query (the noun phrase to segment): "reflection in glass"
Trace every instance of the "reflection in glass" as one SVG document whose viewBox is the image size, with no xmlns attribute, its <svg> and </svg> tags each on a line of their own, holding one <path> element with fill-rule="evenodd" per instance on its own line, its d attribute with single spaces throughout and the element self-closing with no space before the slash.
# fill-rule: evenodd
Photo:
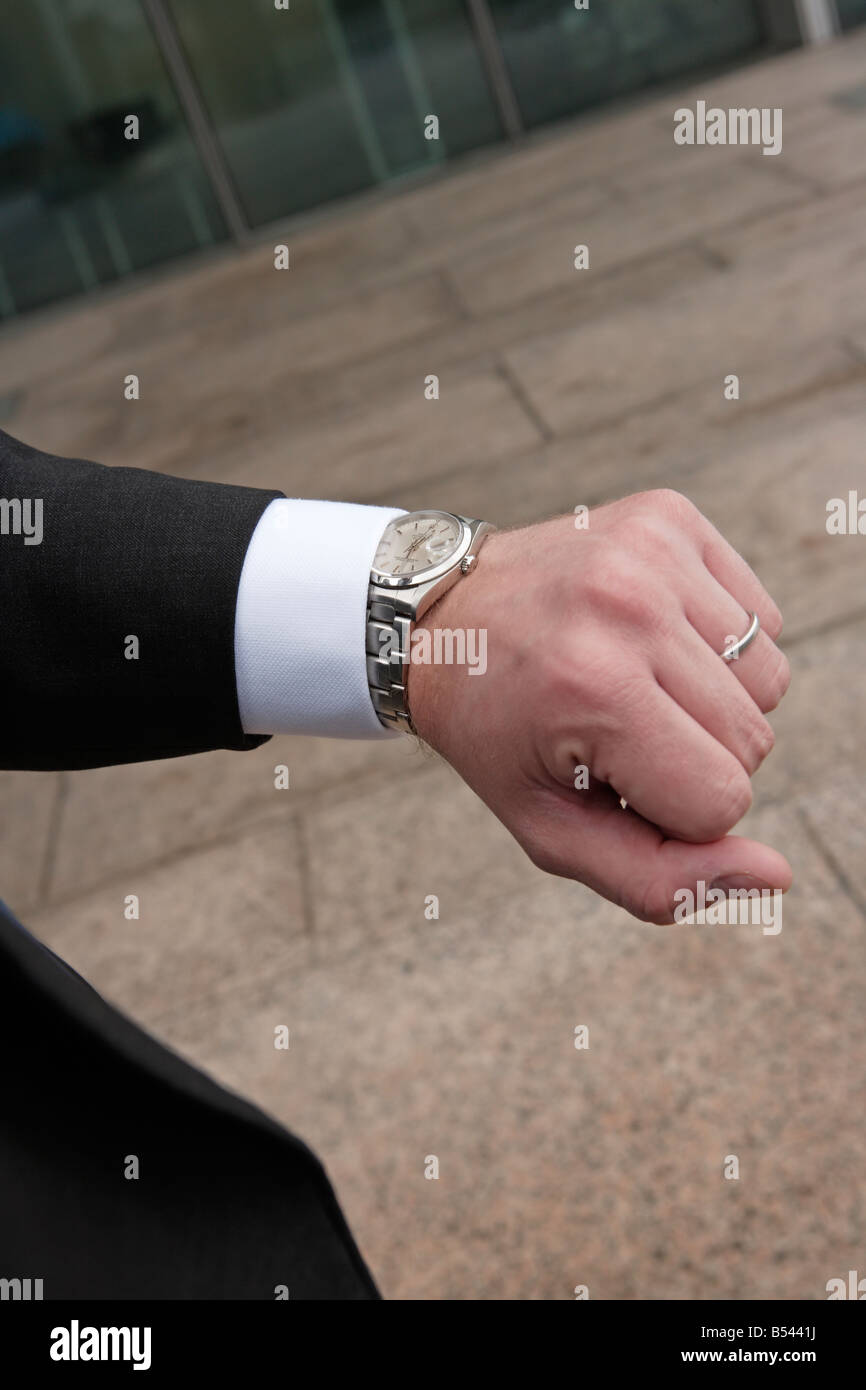
<svg viewBox="0 0 866 1390">
<path fill-rule="evenodd" d="M 838 14 L 843 29 L 848 29 L 866 22 L 866 0 L 836 0 Z"/>
<path fill-rule="evenodd" d="M 569 114 L 694 68 L 725 62 L 763 43 L 755 0 L 607 0 L 580 11 L 562 0 L 490 0 L 490 6 L 525 124 L 529 126 Z"/>
<path fill-rule="evenodd" d="M 137 0 L 30 0 L 0 8 L 0 316 L 9 316 L 99 284 L 224 237 L 224 225 L 188 135 L 164 67 Z M 131 114 L 138 117 L 138 139 L 126 139 Z"/>
<path fill-rule="evenodd" d="M 220 141 L 246 215 L 252 226 L 424 168 L 450 156 L 498 139 L 502 133 L 478 54 L 473 32 L 461 0 L 312 0 L 278 11 L 270 0 L 170 0 L 170 9 Z M 439 140 L 425 139 L 425 118 L 433 113 L 439 117 Z"/>
</svg>

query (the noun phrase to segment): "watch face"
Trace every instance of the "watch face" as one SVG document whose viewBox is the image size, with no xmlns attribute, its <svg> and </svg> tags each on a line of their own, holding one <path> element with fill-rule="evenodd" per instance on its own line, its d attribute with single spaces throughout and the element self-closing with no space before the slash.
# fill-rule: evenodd
<svg viewBox="0 0 866 1390">
<path fill-rule="evenodd" d="M 439 511 L 416 511 L 394 519 L 385 530 L 373 560 L 373 570 L 380 575 L 398 577 L 423 576 L 424 572 L 449 561 L 459 549 L 464 539 L 464 527 L 462 522 L 451 514 Z"/>
</svg>

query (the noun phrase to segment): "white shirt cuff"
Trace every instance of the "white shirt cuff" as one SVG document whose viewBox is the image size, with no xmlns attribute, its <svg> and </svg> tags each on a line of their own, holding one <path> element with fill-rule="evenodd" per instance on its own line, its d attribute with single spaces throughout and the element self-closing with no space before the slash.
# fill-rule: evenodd
<svg viewBox="0 0 866 1390">
<path fill-rule="evenodd" d="M 304 499 L 280 499 L 272 501 L 263 513 L 247 548 L 238 591 L 235 628 L 235 666 L 239 709 L 243 730 L 250 735 L 290 733 L 362 739 L 396 737 L 377 720 L 367 684 L 365 642 L 366 611 L 370 570 L 379 541 L 389 521 L 404 512 L 400 509 Z"/>
</svg>

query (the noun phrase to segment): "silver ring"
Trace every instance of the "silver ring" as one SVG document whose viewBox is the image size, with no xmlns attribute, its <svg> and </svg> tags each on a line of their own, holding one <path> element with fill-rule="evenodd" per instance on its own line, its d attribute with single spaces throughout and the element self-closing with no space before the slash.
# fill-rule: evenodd
<svg viewBox="0 0 866 1390">
<path fill-rule="evenodd" d="M 729 661 L 737 658 L 751 643 L 757 635 L 760 629 L 760 623 L 757 614 L 753 612 L 751 625 L 746 633 L 741 639 L 725 649 L 721 654 L 724 660 Z"/>
</svg>

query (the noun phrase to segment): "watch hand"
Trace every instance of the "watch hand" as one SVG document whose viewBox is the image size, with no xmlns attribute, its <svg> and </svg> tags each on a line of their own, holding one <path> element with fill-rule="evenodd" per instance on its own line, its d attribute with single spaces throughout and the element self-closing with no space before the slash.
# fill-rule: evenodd
<svg viewBox="0 0 866 1390">
<path fill-rule="evenodd" d="M 423 533 L 412 541 L 405 551 L 405 558 L 409 558 L 420 546 L 424 541 L 429 540 L 432 535 L 435 528 L 426 533 Z"/>
</svg>

